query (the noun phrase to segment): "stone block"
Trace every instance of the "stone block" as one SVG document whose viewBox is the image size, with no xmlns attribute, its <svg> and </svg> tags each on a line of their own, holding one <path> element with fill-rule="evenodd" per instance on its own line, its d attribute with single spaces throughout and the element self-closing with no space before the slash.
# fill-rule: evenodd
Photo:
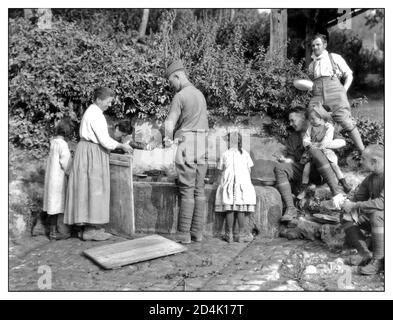
<svg viewBox="0 0 393 320">
<path fill-rule="evenodd" d="M 278 237 L 278 232 L 280 224 L 280 219 L 282 215 L 282 202 L 281 197 L 278 191 L 274 187 L 255 186 L 257 198 L 256 212 L 249 216 L 248 224 L 250 230 L 254 229 L 263 237 L 273 238 Z"/>
<path fill-rule="evenodd" d="M 180 203 L 178 188 L 175 183 L 169 182 L 150 182 L 134 181 L 133 186 L 134 200 L 135 232 L 140 233 L 155 233 L 172 234 L 176 233 Z M 280 195 L 275 188 L 256 186 L 257 200 L 256 212 L 251 214 L 246 214 L 246 225 L 248 233 L 256 230 L 261 236 L 268 237 L 276 237 L 278 232 L 279 220 L 282 214 L 282 204 Z M 205 236 L 216 236 L 223 232 L 225 214 L 219 214 L 214 211 L 214 207 L 216 191 L 216 186 L 208 184 L 205 185 L 205 194 L 207 201 L 205 216 L 204 232 Z M 110 215 L 116 215 L 118 212 L 111 212 Z M 111 229 L 116 229 L 112 222 Z M 119 230 L 124 230 L 119 225 Z"/>
<path fill-rule="evenodd" d="M 336 249 L 342 249 L 344 245 L 345 239 L 345 233 L 341 225 L 332 225 L 326 224 L 321 226 L 321 238 L 323 242 L 327 244 L 329 248 Z"/>
<path fill-rule="evenodd" d="M 314 222 L 308 220 L 302 217 L 298 219 L 297 227 L 301 233 L 304 238 L 310 240 L 314 241 L 315 239 L 320 238 L 320 234 L 321 224 Z"/>
</svg>

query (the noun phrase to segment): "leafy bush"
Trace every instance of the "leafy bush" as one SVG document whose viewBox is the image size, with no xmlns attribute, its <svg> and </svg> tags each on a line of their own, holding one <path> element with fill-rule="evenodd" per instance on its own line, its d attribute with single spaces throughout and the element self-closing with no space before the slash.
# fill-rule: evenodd
<svg viewBox="0 0 393 320">
<path fill-rule="evenodd" d="M 293 79 L 306 77 L 301 64 L 296 64 L 291 60 L 287 59 L 280 61 L 276 56 L 270 57 L 262 47 L 259 51 L 255 53 L 254 59 L 250 60 L 246 57 L 247 49 L 244 44 L 243 31 L 240 25 L 229 23 L 225 30 L 213 21 L 195 22 L 188 29 L 173 35 L 170 40 L 170 47 L 175 56 L 181 57 L 192 71 L 190 75 L 191 80 L 204 93 L 208 103 L 210 114 L 210 119 L 213 123 L 222 117 L 232 119 L 238 115 L 249 115 L 266 113 L 274 118 L 280 118 L 285 117 L 291 107 L 308 105 L 309 95 L 296 90 L 292 84 Z"/>
<path fill-rule="evenodd" d="M 99 9 L 95 8 L 79 8 L 75 9 L 55 8 L 51 10 L 55 19 L 62 19 L 67 22 L 71 23 L 75 23 L 83 30 L 93 34 L 110 38 L 115 38 L 119 40 L 117 36 L 125 32 L 129 37 L 122 37 L 122 40 L 129 44 L 131 39 L 130 35 L 135 34 L 136 36 L 142 19 L 143 9 L 131 8 L 103 8 Z M 158 22 L 160 16 L 165 9 L 150 9 L 148 26 L 147 30 L 147 34 L 159 31 L 159 26 Z"/>
<path fill-rule="evenodd" d="M 35 28 L 23 19 L 10 19 L 9 88 L 10 141 L 16 145 L 32 149 L 42 150 L 48 147 L 48 137 L 57 121 L 66 116 L 78 123 L 86 107 L 90 104 L 92 90 L 99 85 L 111 86 L 116 92 L 117 98 L 108 114 L 117 118 L 127 117 L 132 107 L 136 106 L 160 119 L 165 117 L 173 94 L 163 76 L 164 67 L 172 57 L 181 57 L 190 72 L 190 79 L 205 95 L 208 104 L 210 123 L 222 118 L 232 119 L 236 116 L 267 113 L 275 119 L 284 118 L 291 107 L 308 103 L 309 96 L 293 88 L 292 79 L 305 76 L 299 64 L 294 64 L 292 60 L 278 61 L 276 57 L 269 57 L 262 47 L 253 60 L 246 59 L 242 28 L 237 28 L 231 43 L 226 48 L 216 43 L 217 34 L 219 27 L 216 21 L 201 21 L 191 20 L 179 31 L 168 28 L 149 37 L 146 45 L 128 45 L 124 42 L 97 36 L 82 29 L 76 24 L 63 21 L 54 21 L 52 30 L 44 31 Z M 127 37 L 126 33 L 119 33 L 118 37 Z M 168 20 L 173 18 L 167 10 Z"/>
<path fill-rule="evenodd" d="M 9 83 L 10 141 L 22 147 L 43 149 L 48 145 L 48 137 L 56 121 L 66 116 L 78 122 L 85 109 L 91 101 L 92 90 L 97 86 L 104 85 L 112 87 L 117 92 L 117 98 L 111 111 L 112 114 L 120 118 L 125 116 L 131 106 L 125 103 L 127 97 L 142 109 L 154 112 L 159 109 L 158 115 L 162 117 L 165 112 L 162 107 L 169 104 L 168 86 L 163 85 L 162 72 L 162 62 L 156 56 L 157 52 L 134 46 L 118 46 L 115 42 L 99 38 L 80 29 L 76 25 L 60 21 L 55 23 L 51 31 L 42 31 L 33 27 L 23 19 L 10 20 Z"/>
<path fill-rule="evenodd" d="M 353 70 L 354 76 L 354 81 L 351 87 L 352 90 L 361 89 L 365 87 L 364 78 L 365 80 L 368 73 L 377 73 L 384 77 L 384 61 L 383 56 L 381 56 L 379 52 L 362 47 L 362 41 L 354 31 L 350 30 L 336 30 L 331 32 L 328 46 L 328 50 L 331 52 L 337 53 L 343 56 L 349 66 Z M 383 81 L 379 86 L 383 87 Z"/>
</svg>

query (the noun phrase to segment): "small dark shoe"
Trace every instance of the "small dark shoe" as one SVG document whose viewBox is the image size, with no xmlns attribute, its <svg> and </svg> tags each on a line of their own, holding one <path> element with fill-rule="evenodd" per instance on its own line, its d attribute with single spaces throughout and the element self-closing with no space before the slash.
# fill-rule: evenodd
<svg viewBox="0 0 393 320">
<path fill-rule="evenodd" d="M 293 207 L 294 208 L 290 207 L 292 208 L 287 208 L 284 214 L 281 218 L 281 222 L 289 222 L 298 217 L 298 213 L 297 209 Z"/>
<path fill-rule="evenodd" d="M 347 265 L 354 266 L 364 266 L 368 264 L 371 261 L 372 257 L 372 253 L 364 255 L 356 254 L 349 257 L 348 258 L 345 262 Z"/>
<path fill-rule="evenodd" d="M 350 193 L 352 191 L 353 187 L 349 184 L 348 183 L 345 179 L 341 179 L 340 182 L 341 186 L 342 184 L 343 189 L 346 194 Z"/>
<path fill-rule="evenodd" d="M 232 243 L 233 241 L 233 234 L 231 233 L 225 233 L 223 237 L 223 240 L 229 243 Z"/>
<path fill-rule="evenodd" d="M 359 272 L 364 275 L 375 275 L 379 273 L 383 268 L 383 259 L 375 259 L 373 258 L 368 264 L 364 266 L 359 268 Z"/>
<path fill-rule="evenodd" d="M 57 232 L 50 232 L 49 235 L 49 239 L 52 241 L 60 240 L 64 240 L 69 238 L 72 236 L 69 234 L 64 234 Z"/>
<path fill-rule="evenodd" d="M 203 238 L 203 237 L 202 233 L 196 233 L 198 234 L 191 233 L 191 240 L 195 242 L 202 242 Z"/>
</svg>

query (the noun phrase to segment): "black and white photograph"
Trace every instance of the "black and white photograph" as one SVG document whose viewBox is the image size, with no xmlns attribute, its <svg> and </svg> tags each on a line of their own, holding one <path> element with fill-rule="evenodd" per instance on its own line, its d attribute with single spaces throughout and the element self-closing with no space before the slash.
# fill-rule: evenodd
<svg viewBox="0 0 393 320">
<path fill-rule="evenodd" d="M 359 292 L 381 293 L 385 291 L 385 199 L 385 7 L 374 2 L 375 8 L 356 8 L 276 7 L 261 2 L 240 8 L 218 3 L 216 7 L 181 7 L 149 7 L 141 2 L 134 7 L 72 7 L 7 7 L 8 38 L 7 55 L 8 77 L 8 237 L 8 268 L 8 293 L 138 292 L 175 293 L 182 297 L 191 292 L 251 294 L 279 292 L 302 294 L 345 293 L 348 297 Z M 152 313 L 161 314 L 159 305 Z"/>
</svg>

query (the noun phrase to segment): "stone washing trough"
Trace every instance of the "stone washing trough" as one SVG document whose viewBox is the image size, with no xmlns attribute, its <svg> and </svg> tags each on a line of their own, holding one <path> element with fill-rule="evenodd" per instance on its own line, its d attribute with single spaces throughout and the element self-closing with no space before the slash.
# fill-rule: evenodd
<svg viewBox="0 0 393 320">
<path fill-rule="evenodd" d="M 111 185 L 110 220 L 108 231 L 121 235 L 131 236 L 137 233 L 145 233 L 174 234 L 177 229 L 180 202 L 178 188 L 174 180 L 164 176 L 149 176 L 142 178 L 133 175 L 133 156 L 110 153 L 110 181 Z M 257 197 L 256 213 L 247 215 L 247 229 L 251 232 L 255 232 L 265 237 L 278 237 L 279 220 L 282 214 L 282 204 L 280 195 L 276 189 L 270 186 L 255 186 Z M 212 178 L 208 176 L 205 191 L 207 202 L 205 215 L 204 234 L 208 236 L 212 236 L 222 233 L 223 217 L 214 212 L 215 195 L 217 186 Z"/>
</svg>

